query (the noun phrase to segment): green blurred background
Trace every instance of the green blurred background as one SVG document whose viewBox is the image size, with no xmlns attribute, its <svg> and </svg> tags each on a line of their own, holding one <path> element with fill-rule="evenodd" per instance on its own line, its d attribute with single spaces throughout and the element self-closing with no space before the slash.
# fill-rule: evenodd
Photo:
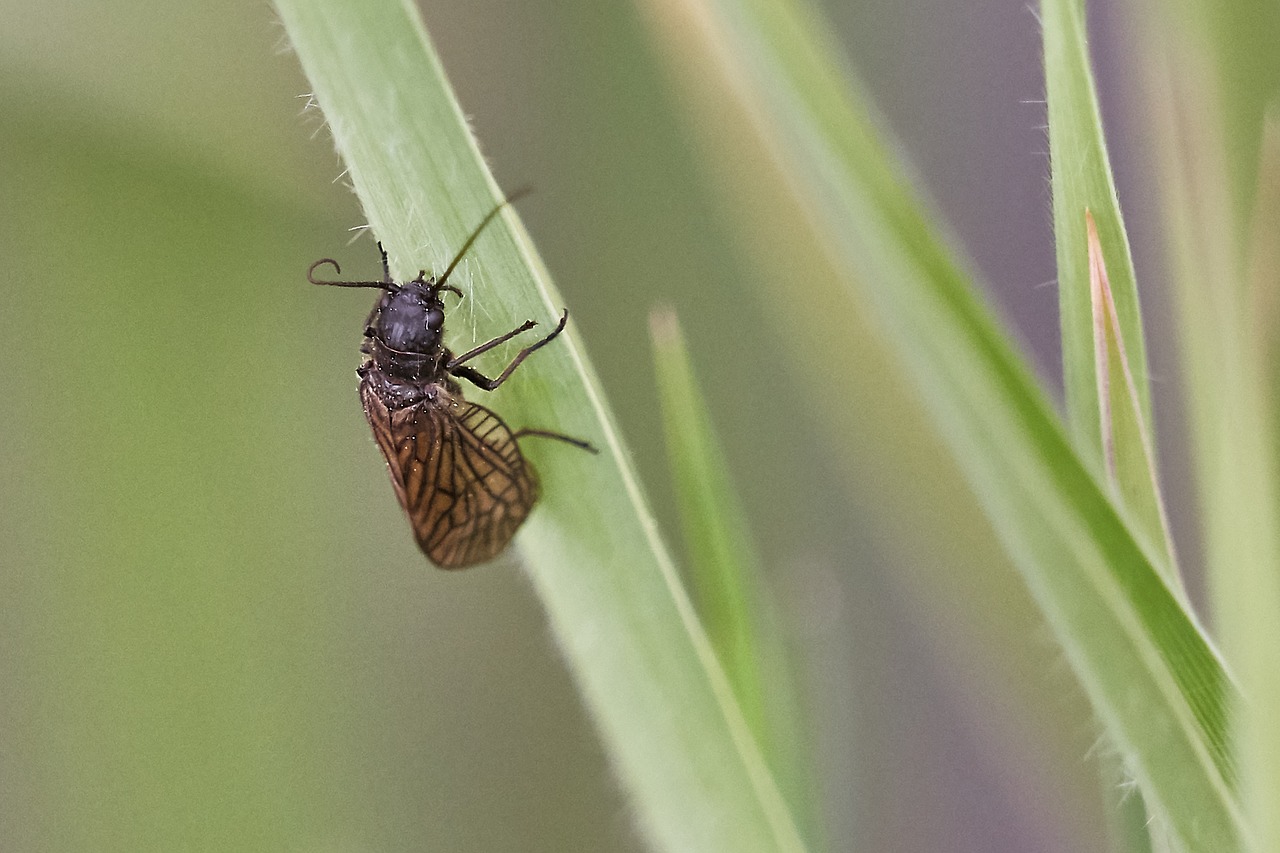
<svg viewBox="0 0 1280 853">
<path fill-rule="evenodd" d="M 171 4 L 0 1 L 0 246 L 5 274 L 0 322 L 9 355 L 0 390 L 0 850 L 536 851 L 641 849 L 630 814 L 514 558 L 460 575 L 431 570 L 413 546 L 356 400 L 354 366 L 369 294 L 309 288 L 303 274 L 312 259 L 335 255 L 352 274 L 376 271 L 373 240 L 348 234 L 364 222 L 317 112 L 303 112 L 307 88 L 273 12 L 265 3 Z M 866 479 L 851 484 L 830 467 L 822 431 L 782 360 L 767 308 L 747 297 L 745 254 L 721 219 L 674 95 L 633 7 L 580 0 L 431 0 L 423 16 L 501 184 L 537 188 L 519 208 L 571 307 L 665 529 L 675 532 L 647 338 L 647 311 L 659 301 L 675 304 L 796 646 L 833 850 L 1072 851 L 1103 849 L 1102 806 L 1121 794 L 1101 788 L 1089 753 L 1097 735 L 1063 664 L 930 435 L 868 409 Z M 918 0 L 899 4 L 830 3 L 831 20 L 927 185 L 1049 376 L 1056 374 L 1056 323 L 1037 24 L 1023 2 L 963 4 Z M 876 438 L 891 433 L 937 468 L 909 505 L 886 505 Z"/>
</svg>

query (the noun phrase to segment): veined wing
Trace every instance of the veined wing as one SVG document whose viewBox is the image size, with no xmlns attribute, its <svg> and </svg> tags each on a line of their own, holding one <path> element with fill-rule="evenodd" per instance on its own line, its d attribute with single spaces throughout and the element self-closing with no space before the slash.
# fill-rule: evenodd
<svg viewBox="0 0 1280 853">
<path fill-rule="evenodd" d="M 538 498 L 538 484 L 508 427 L 495 413 L 480 405 L 442 395 L 438 400 L 428 400 L 403 409 L 389 410 L 367 380 L 361 383 L 361 397 L 376 440 L 387 461 L 393 485 L 413 528 L 417 542 L 427 557 L 443 569 L 462 568 L 492 559 L 504 550 Z"/>
</svg>

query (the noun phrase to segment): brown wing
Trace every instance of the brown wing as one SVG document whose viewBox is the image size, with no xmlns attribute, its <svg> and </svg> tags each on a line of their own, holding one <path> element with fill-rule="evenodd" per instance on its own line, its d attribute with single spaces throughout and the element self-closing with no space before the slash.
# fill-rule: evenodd
<svg viewBox="0 0 1280 853">
<path fill-rule="evenodd" d="M 504 550 L 538 498 L 538 485 L 510 430 L 496 414 L 481 406 L 447 396 L 400 409 L 388 409 L 369 382 L 361 382 L 361 398 L 375 438 L 386 459 L 395 491 L 409 518 L 419 546 L 432 562 L 445 569 L 463 568 L 492 559 Z"/>
</svg>

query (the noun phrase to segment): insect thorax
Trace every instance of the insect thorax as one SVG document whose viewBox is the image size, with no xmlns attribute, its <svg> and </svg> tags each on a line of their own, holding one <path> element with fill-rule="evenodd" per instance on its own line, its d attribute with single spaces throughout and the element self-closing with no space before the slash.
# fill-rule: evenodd
<svg viewBox="0 0 1280 853">
<path fill-rule="evenodd" d="M 460 388 L 451 378 L 442 373 L 432 378 L 414 381 L 402 379 L 388 373 L 373 359 L 368 359 L 358 371 L 363 381 L 378 397 L 389 410 L 398 410 L 425 403 L 446 408 L 456 398 L 461 398 Z"/>
<path fill-rule="evenodd" d="M 360 350 L 369 357 L 365 366 L 375 365 L 390 381 L 413 385 L 420 384 L 438 383 L 446 380 L 447 376 L 444 365 L 452 355 L 446 348 L 438 347 L 429 352 L 406 352 L 393 349 L 376 336 L 365 341 Z"/>
</svg>

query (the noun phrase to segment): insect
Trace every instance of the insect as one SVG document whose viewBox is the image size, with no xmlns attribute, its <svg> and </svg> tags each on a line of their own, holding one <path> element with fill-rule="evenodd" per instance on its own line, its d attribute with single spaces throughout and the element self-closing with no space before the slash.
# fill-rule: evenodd
<svg viewBox="0 0 1280 853">
<path fill-rule="evenodd" d="M 591 444 L 556 432 L 538 429 L 511 430 L 495 412 L 463 398 L 458 378 L 489 392 L 501 386 L 527 357 L 556 338 L 568 322 L 567 308 L 551 333 L 521 350 L 495 379 L 485 376 L 468 362 L 537 325 L 533 319 L 456 357 L 444 344 L 444 294 L 464 295 L 447 281 L 479 235 L 513 196 L 498 204 L 486 215 L 439 278 L 421 271 L 413 281 L 393 282 L 385 251 L 379 243 L 383 272 L 382 281 L 330 281 L 315 278 L 316 269 L 328 263 L 341 275 L 339 264 L 331 258 L 319 259 L 308 268 L 308 281 L 317 285 L 379 289 L 383 291 L 366 321 L 361 349 L 366 358 L 357 371 L 363 410 L 387 464 L 395 492 L 411 524 L 418 545 L 431 561 L 443 569 L 460 569 L 493 559 L 505 549 L 540 497 L 537 476 L 521 452 L 518 440 L 524 436 L 556 439 L 596 454 Z"/>
</svg>

